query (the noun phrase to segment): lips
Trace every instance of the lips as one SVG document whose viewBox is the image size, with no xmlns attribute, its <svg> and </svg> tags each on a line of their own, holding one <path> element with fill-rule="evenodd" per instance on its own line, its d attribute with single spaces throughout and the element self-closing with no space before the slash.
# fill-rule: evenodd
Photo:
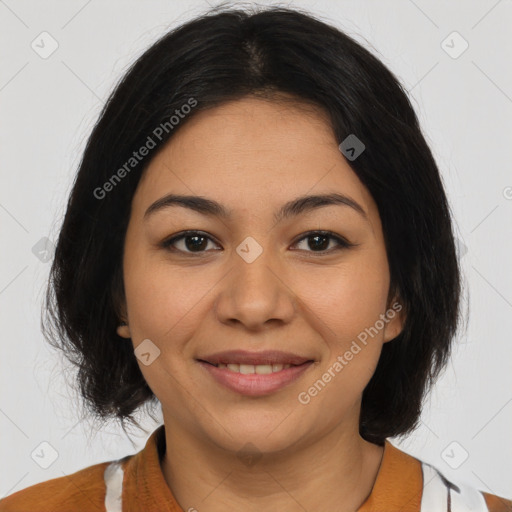
<svg viewBox="0 0 512 512">
<path fill-rule="evenodd" d="M 314 365 L 314 361 L 310 360 L 298 365 L 281 364 L 263 365 L 256 365 L 231 363 L 227 365 L 220 363 L 216 365 L 199 359 L 198 364 L 212 380 L 224 388 L 241 395 L 253 397 L 261 397 L 278 392 L 304 376 Z M 268 361 L 268 356 L 264 358 L 261 354 L 252 354 L 253 360 Z M 280 361 L 284 357 L 290 360 L 290 356 L 284 356 L 281 352 L 278 356 Z M 225 357 L 216 353 L 217 358 Z M 275 360 L 275 353 L 271 359 Z M 210 388 L 210 382 L 207 387 Z M 302 360 L 299 356 L 295 356 Z"/>
<path fill-rule="evenodd" d="M 214 354 L 199 357 L 198 360 L 218 367 L 220 363 L 224 364 L 263 365 L 287 365 L 296 366 L 301 365 L 307 362 L 313 361 L 313 359 L 292 353 L 280 351 L 269 351 L 253 352 L 241 350 L 218 352 Z"/>
</svg>

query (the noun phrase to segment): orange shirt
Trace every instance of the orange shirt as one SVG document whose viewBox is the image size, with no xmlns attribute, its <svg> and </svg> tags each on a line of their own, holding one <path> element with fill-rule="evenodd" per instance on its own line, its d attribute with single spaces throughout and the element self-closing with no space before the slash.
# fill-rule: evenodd
<svg viewBox="0 0 512 512">
<path fill-rule="evenodd" d="M 165 452 L 165 434 L 163 424 L 152 433 L 143 449 L 134 455 L 127 456 L 119 460 L 119 469 L 110 461 L 90 466 L 72 474 L 39 483 L 14 493 L 0 501 L 0 512 L 153 512 L 185 512 L 176 501 L 164 478 L 159 461 Z M 422 506 L 422 497 L 434 473 L 428 473 L 422 461 L 402 451 L 386 440 L 381 464 L 371 494 L 356 512 L 422 512 L 428 508 L 428 512 L 442 512 L 449 509 L 443 505 L 438 511 L 436 506 Z M 512 501 L 495 495 L 475 490 L 490 512 L 512 512 Z M 110 466 L 107 475 L 113 473 L 106 492 L 105 470 Z M 451 492 L 453 511 L 457 510 L 455 495 Z M 428 481 L 424 481 L 424 475 L 430 475 Z M 471 508 L 460 508 L 459 510 L 471 510 Z M 117 493 L 120 499 L 116 502 Z"/>
</svg>

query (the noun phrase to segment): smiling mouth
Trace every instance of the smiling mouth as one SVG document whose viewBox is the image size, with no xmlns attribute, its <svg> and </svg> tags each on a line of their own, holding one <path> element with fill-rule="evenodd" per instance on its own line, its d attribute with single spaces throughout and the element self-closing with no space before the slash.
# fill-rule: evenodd
<svg viewBox="0 0 512 512">
<path fill-rule="evenodd" d="M 235 393 L 247 396 L 260 397 L 275 393 L 291 384 L 302 376 L 314 365 L 316 361 L 293 355 L 271 354 L 263 355 L 236 354 L 209 356 L 214 361 L 208 361 L 204 359 L 195 359 L 199 364 L 215 382 Z M 251 357 L 256 361 L 250 361 Z M 248 364 L 250 362 L 259 364 Z"/>
<path fill-rule="evenodd" d="M 303 366 L 314 361 L 309 360 L 301 364 L 296 365 L 294 364 L 260 364 L 256 365 L 231 363 L 221 363 L 215 364 L 200 359 L 199 361 L 221 369 L 226 369 L 231 371 L 231 372 L 243 374 L 258 374 L 262 375 L 280 372 L 281 371 L 292 367 Z"/>
</svg>

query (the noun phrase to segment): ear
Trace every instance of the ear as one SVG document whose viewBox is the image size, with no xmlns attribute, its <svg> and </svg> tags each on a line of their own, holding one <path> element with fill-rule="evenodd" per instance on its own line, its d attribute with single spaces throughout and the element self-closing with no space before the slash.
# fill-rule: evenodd
<svg viewBox="0 0 512 512">
<path fill-rule="evenodd" d="M 397 337 L 402 332 L 405 322 L 406 315 L 404 306 L 400 300 L 399 296 L 394 296 L 392 300 L 388 302 L 388 307 L 385 313 L 386 323 L 384 329 L 384 342 L 390 341 Z"/>
<path fill-rule="evenodd" d="M 117 304 L 118 304 L 117 308 L 118 312 L 118 318 L 120 319 L 119 324 L 116 330 L 117 334 L 121 337 L 129 339 L 131 336 L 127 318 L 127 312 L 126 303 L 124 299 L 119 300 Z"/>
<path fill-rule="evenodd" d="M 131 338 L 131 335 L 129 327 L 126 323 L 121 323 L 117 328 L 117 334 L 121 337 L 128 339 Z"/>
<path fill-rule="evenodd" d="M 122 277 L 122 273 L 120 269 L 117 269 L 111 285 L 111 295 L 117 317 L 119 320 L 119 324 L 116 331 L 119 336 L 127 339 L 131 338 L 131 335 L 127 318 L 127 310 L 124 289 L 124 285 Z"/>
</svg>

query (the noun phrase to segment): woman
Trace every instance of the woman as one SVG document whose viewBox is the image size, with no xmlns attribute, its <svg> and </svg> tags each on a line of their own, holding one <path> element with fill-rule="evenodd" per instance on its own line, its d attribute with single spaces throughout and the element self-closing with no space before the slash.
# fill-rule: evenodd
<svg viewBox="0 0 512 512">
<path fill-rule="evenodd" d="M 95 417 L 136 424 L 133 413 L 143 405 L 161 403 L 164 421 L 138 454 L 103 463 L 18 491 L 0 502 L 0 511 L 28 510 L 185 511 L 413 511 L 512 510 L 512 501 L 446 480 L 440 471 L 394 447 L 386 438 L 410 433 L 418 426 L 423 398 L 448 360 L 459 317 L 460 278 L 448 203 L 438 170 L 409 101 L 395 76 L 378 60 L 344 33 L 301 11 L 268 7 L 258 13 L 234 9 L 214 10 L 166 34 L 133 65 L 110 97 L 88 142 L 70 198 L 55 254 L 46 304 L 55 337 L 47 330 L 48 339 L 78 365 L 80 390 Z"/>
</svg>

